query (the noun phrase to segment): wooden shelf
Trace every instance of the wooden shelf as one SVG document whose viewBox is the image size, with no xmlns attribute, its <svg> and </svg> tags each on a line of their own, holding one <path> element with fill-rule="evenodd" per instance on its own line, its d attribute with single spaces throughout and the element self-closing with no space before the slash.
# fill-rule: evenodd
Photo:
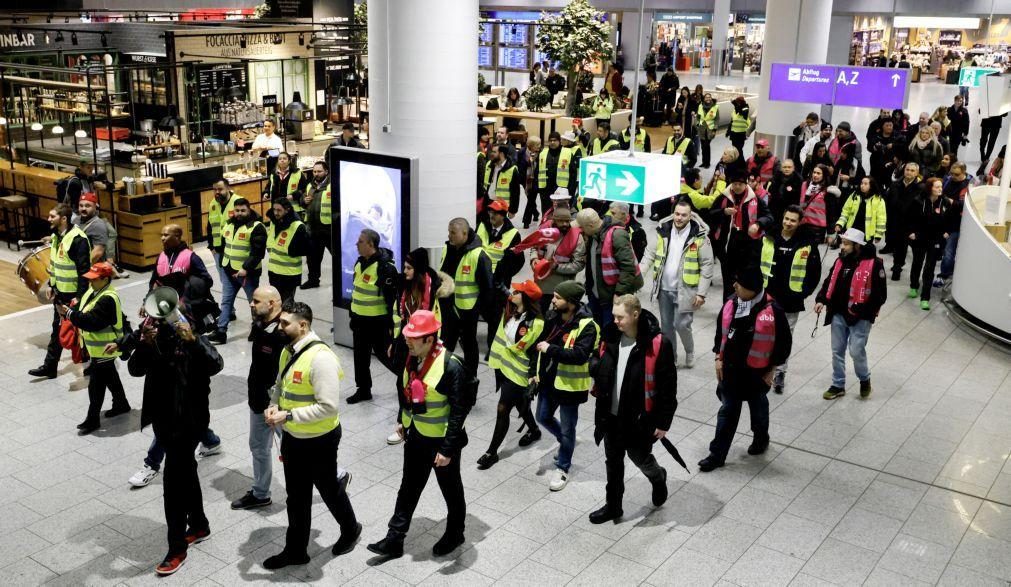
<svg viewBox="0 0 1011 587">
<path fill-rule="evenodd" d="M 83 116 L 91 116 L 92 114 L 88 112 L 75 109 L 57 107 L 55 106 L 39 106 L 40 109 L 75 114 Z M 117 115 L 110 115 L 98 113 L 93 114 L 97 118 L 115 119 L 122 118 L 130 118 L 132 114 L 124 113 Z"/>
</svg>

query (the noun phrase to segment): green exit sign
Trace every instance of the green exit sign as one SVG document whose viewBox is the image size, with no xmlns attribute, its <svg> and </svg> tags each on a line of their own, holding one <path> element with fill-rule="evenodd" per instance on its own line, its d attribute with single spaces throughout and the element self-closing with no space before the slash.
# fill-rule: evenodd
<svg viewBox="0 0 1011 587">
<path fill-rule="evenodd" d="M 580 195 L 585 198 L 624 202 L 632 204 L 644 204 L 646 191 L 646 168 L 641 165 L 631 165 L 610 161 L 604 161 L 582 160 L 580 166 Z"/>
</svg>

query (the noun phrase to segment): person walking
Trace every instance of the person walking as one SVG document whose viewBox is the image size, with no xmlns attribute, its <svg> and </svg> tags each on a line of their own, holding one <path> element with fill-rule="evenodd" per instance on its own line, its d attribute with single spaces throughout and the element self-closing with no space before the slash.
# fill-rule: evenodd
<svg viewBox="0 0 1011 587">
<path fill-rule="evenodd" d="M 772 223 L 772 216 L 765 201 L 757 196 L 747 182 L 747 174 L 736 168 L 728 176 L 729 186 L 713 203 L 708 213 L 709 223 L 712 228 L 711 237 L 714 243 L 714 252 L 720 262 L 723 279 L 723 299 L 728 298 L 734 291 L 734 277 L 741 268 L 756 261 L 759 255 L 761 239 L 765 231 Z"/>
<path fill-rule="evenodd" d="M 281 311 L 279 326 L 291 343 L 281 351 L 278 376 L 271 392 L 270 402 L 263 415 L 265 423 L 275 430 L 282 430 L 280 450 L 286 482 L 288 527 L 283 550 L 262 562 L 265 569 L 272 570 L 309 563 L 308 548 L 312 515 L 312 491 L 313 485 L 340 527 L 340 537 L 330 550 L 335 557 L 352 551 L 362 531 L 344 487 L 339 482 L 337 469 L 338 449 L 342 433 L 338 406 L 342 370 L 337 356 L 312 330 L 313 312 L 309 306 L 300 302 L 289 302 Z"/>
<path fill-rule="evenodd" d="M 599 346 L 599 327 L 582 301 L 586 288 L 574 281 L 566 281 L 556 287 L 544 328 L 545 336 L 535 346 L 538 353 L 536 382 L 538 390 L 537 420 L 560 444 L 555 460 L 556 470 L 549 483 L 550 491 L 560 491 L 567 485 L 575 444 L 579 405 L 587 401 L 592 382 L 589 373 L 589 359 Z M 554 417 L 556 412 L 560 412 L 560 421 Z"/>
<path fill-rule="evenodd" d="M 951 121 L 948 129 L 948 133 L 950 141 L 950 152 L 956 160 L 960 146 L 968 144 L 968 137 L 970 126 L 970 117 L 967 109 L 964 104 L 964 98 L 960 95 L 956 95 L 953 100 L 953 104 L 947 108 L 947 118 Z"/>
<path fill-rule="evenodd" d="M 268 283 L 280 293 L 283 302 L 294 299 L 295 291 L 301 283 L 302 275 L 302 259 L 311 251 L 311 243 L 308 231 L 304 223 L 300 220 L 291 200 L 283 197 L 273 201 L 269 214 L 270 223 L 267 228 L 267 245 L 269 253 L 267 266 L 268 276 Z"/>
<path fill-rule="evenodd" d="M 463 218 L 456 218 L 450 221 L 448 228 L 448 239 L 442 251 L 439 270 L 454 278 L 454 292 L 443 309 L 444 326 L 443 339 L 446 349 L 453 353 L 459 341 L 462 348 L 467 372 L 471 377 L 476 377 L 478 364 L 477 325 L 483 303 L 487 303 L 493 283 L 493 275 L 490 259 L 481 246 L 481 242 L 467 220 Z"/>
<path fill-rule="evenodd" d="M 598 155 L 607 152 L 619 149 L 620 144 L 616 136 L 610 131 L 610 123 L 606 121 L 598 121 L 594 139 L 591 143 L 589 153 L 591 155 Z"/>
<path fill-rule="evenodd" d="M 114 273 L 112 265 L 106 262 L 100 262 L 91 266 L 90 270 L 82 276 L 90 282 L 90 286 L 80 299 L 80 305 L 76 307 L 58 304 L 57 312 L 80 330 L 81 345 L 91 358 L 91 369 L 88 388 L 89 406 L 86 419 L 77 426 L 80 435 L 90 434 L 100 427 L 99 417 L 107 387 L 112 395 L 112 408 L 104 413 L 105 418 L 112 418 L 130 412 L 131 408 L 125 394 L 124 388 L 116 368 L 116 359 L 122 354 L 117 350 L 112 350 L 109 345 L 116 342 L 129 325 L 122 311 L 122 304 L 115 288 L 111 283 Z"/>
<path fill-rule="evenodd" d="M 714 438 L 709 447 L 709 455 L 698 463 L 700 472 L 710 472 L 724 465 L 737 428 L 743 403 L 748 402 L 753 439 L 747 451 L 751 456 L 765 453 L 769 443 L 769 404 L 767 394 L 773 382 L 775 368 L 788 360 L 792 347 L 792 337 L 784 311 L 763 288 L 764 277 L 758 265 L 751 264 L 741 268 L 734 281 L 734 295 L 727 300 L 717 318 L 714 348 L 717 382 L 717 395 L 721 402 Z"/>
<path fill-rule="evenodd" d="M 393 252 L 380 246 L 380 234 L 371 229 L 362 229 L 356 243 L 357 250 L 360 255 L 354 266 L 354 276 L 350 312 L 350 326 L 352 333 L 356 392 L 347 398 L 348 405 L 372 399 L 371 357 L 374 353 L 382 365 L 389 367 L 389 351 L 392 339 L 393 319 L 393 310 L 397 297 L 399 275 L 393 260 Z"/>
<path fill-rule="evenodd" d="M 217 351 L 203 335 L 195 334 L 189 322 L 181 320 L 173 324 L 163 321 L 145 320 L 138 333 L 139 341 L 128 362 L 130 376 L 144 377 L 141 429 L 150 424 L 165 453 L 164 508 L 167 526 L 168 553 L 154 571 L 161 576 L 175 573 L 186 560 L 188 547 L 210 538 L 210 528 L 204 510 L 194 451 L 208 430 L 210 378 L 223 370 L 224 363 Z"/>
<path fill-rule="evenodd" d="M 780 231 L 770 231 L 763 239 L 761 255 L 761 268 L 764 276 L 766 290 L 784 311 L 792 334 L 801 312 L 805 310 L 804 301 L 819 287 L 821 272 L 821 263 L 818 245 L 807 233 L 798 230 L 803 212 L 797 205 L 791 205 L 784 211 Z M 783 394 L 787 369 L 787 360 L 777 367 L 772 386 L 774 393 Z"/>
<path fill-rule="evenodd" d="M 310 174 L 301 172 L 303 171 L 296 167 L 292 169 L 291 155 L 282 151 L 278 156 L 274 171 L 269 175 L 266 189 L 263 194 L 264 198 L 274 203 L 285 200 L 291 203 L 293 209 L 300 219 L 305 212 L 297 195 L 305 191 L 310 181 Z"/>
<path fill-rule="evenodd" d="M 488 448 L 478 460 L 478 469 L 488 469 L 499 461 L 498 451 L 508 431 L 510 413 L 515 406 L 528 430 L 519 441 L 521 448 L 530 445 L 542 436 L 530 409 L 531 396 L 529 392 L 536 375 L 536 344 L 542 336 L 544 323 L 539 302 L 542 292 L 531 279 L 521 283 L 514 283 L 496 332 L 492 345 L 488 365 L 495 373 L 496 386 L 500 391 L 495 428 Z"/>
<path fill-rule="evenodd" d="M 923 195 L 923 184 L 919 175 L 919 165 L 913 162 L 907 162 L 903 168 L 901 178 L 892 183 L 886 204 L 886 247 L 881 252 L 890 251 L 894 257 L 890 276 L 893 281 L 899 281 L 905 264 L 909 245 L 908 236 L 910 232 L 909 225 L 912 214 Z"/>
<path fill-rule="evenodd" d="M 855 228 L 850 228 L 841 235 L 840 256 L 835 261 L 816 298 L 815 313 L 819 316 L 826 311 L 825 324 L 832 327 L 832 384 L 823 395 L 824 399 L 831 400 L 845 395 L 845 353 L 848 348 L 853 361 L 856 374 L 860 382 L 860 395 L 864 400 L 872 394 L 871 375 L 866 353 L 866 346 L 872 325 L 887 297 L 887 290 L 883 262 L 876 254 L 874 244 L 867 244 L 863 232 Z"/>
<path fill-rule="evenodd" d="M 209 245 L 223 284 L 225 280 L 222 259 L 224 248 L 223 231 L 229 221 L 234 215 L 234 209 L 235 203 L 240 197 L 232 191 L 227 179 L 221 178 L 212 185 L 213 196 L 208 209 L 208 222 L 205 232 Z"/>
<path fill-rule="evenodd" d="M 681 122 L 676 121 L 671 125 L 672 133 L 665 143 L 662 153 L 668 155 L 681 154 L 684 162 L 682 166 L 685 169 L 694 168 L 696 163 L 697 155 L 694 145 L 690 137 L 684 135 L 684 128 Z"/>
<path fill-rule="evenodd" d="M 234 204 L 233 213 L 222 232 L 224 250 L 221 258 L 222 286 L 222 297 L 216 331 L 208 337 L 213 344 L 225 344 L 227 340 L 227 331 L 231 316 L 234 315 L 234 303 L 240 289 L 245 292 L 247 301 L 251 301 L 253 293 L 258 285 L 262 269 L 262 261 L 265 255 L 267 246 L 267 232 L 257 212 L 251 209 L 249 202 L 244 198 L 238 198 Z"/>
<path fill-rule="evenodd" d="M 572 131 L 567 134 L 573 146 L 562 146 L 562 137 L 556 131 L 549 134 L 547 148 L 540 151 L 538 156 L 536 168 L 536 188 L 535 193 L 540 195 L 541 213 L 542 221 L 550 218 L 548 211 L 551 207 L 551 195 L 557 192 L 560 188 L 564 188 L 567 193 L 575 193 L 578 180 L 580 152 L 586 152 Z M 524 225 L 528 224 L 524 218 Z"/>
<path fill-rule="evenodd" d="M 921 309 L 930 310 L 931 290 L 937 265 L 941 259 L 952 231 L 956 230 L 959 219 L 953 202 L 944 196 L 942 181 L 937 177 L 928 179 L 925 183 L 926 196 L 914 205 L 909 224 L 909 242 L 912 246 L 913 252 L 909 298 L 914 299 L 919 296 Z"/>
<path fill-rule="evenodd" d="M 71 223 L 72 211 L 67 204 L 58 204 L 49 211 L 48 220 L 53 234 L 42 239 L 50 245 L 50 255 L 48 299 L 53 302 L 52 330 L 45 358 L 41 366 L 27 371 L 30 376 L 39 378 L 54 379 L 57 375 L 57 368 L 63 348 L 60 343 L 60 327 L 62 319 L 58 311 L 59 305 L 70 305 L 73 300 L 81 298 L 89 287 L 89 282 L 83 275 L 91 269 L 91 248 L 89 240 L 80 227 Z"/>
<path fill-rule="evenodd" d="M 438 333 L 442 325 L 429 310 L 417 310 L 411 317 L 403 332 L 410 356 L 400 377 L 403 392 L 398 395 L 400 410 L 398 416 L 397 431 L 405 440 L 402 477 L 394 511 L 388 525 L 388 533 L 382 540 L 368 545 L 368 550 L 388 560 L 403 555 L 405 537 L 410 528 L 412 517 L 433 470 L 447 507 L 446 531 L 431 549 L 435 556 L 445 556 L 465 542 L 466 501 L 460 470 L 461 452 L 469 440 L 463 424 L 476 399 L 476 380 L 468 374 L 461 361 L 441 344 Z"/>
<path fill-rule="evenodd" d="M 698 106 L 696 113 L 697 117 L 697 137 L 701 144 L 702 161 L 701 168 L 709 168 L 711 156 L 711 143 L 715 135 L 719 120 L 719 107 L 710 93 L 705 93 L 701 102 Z"/>
<path fill-rule="evenodd" d="M 231 509 L 240 510 L 264 507 L 271 504 L 272 463 L 271 457 L 275 432 L 263 417 L 270 403 L 270 392 L 276 381 L 282 352 L 290 341 L 280 325 L 282 306 L 282 296 L 274 286 L 263 286 L 254 291 L 250 306 L 254 322 L 250 365 L 247 380 L 247 402 L 249 409 L 249 423 L 248 444 L 252 458 L 253 482 L 251 489 L 231 503 Z"/>
<path fill-rule="evenodd" d="M 519 172 L 515 163 L 510 158 L 505 145 L 493 145 L 490 151 L 488 164 L 486 164 L 483 185 L 487 197 L 486 204 L 490 204 L 498 200 L 505 204 L 509 217 L 514 217 L 519 208 L 520 188 L 523 182 L 523 174 Z"/>
<path fill-rule="evenodd" d="M 559 231 L 559 239 L 542 247 L 532 248 L 530 264 L 535 282 L 542 293 L 541 302 L 542 309 L 546 311 L 549 306 L 554 289 L 562 282 L 572 280 L 585 269 L 586 245 L 579 227 L 572 224 L 572 216 L 569 208 L 561 208 L 554 211 L 551 219 L 553 228 Z"/>
<path fill-rule="evenodd" d="M 519 232 L 507 217 L 508 209 L 503 201 L 495 201 L 489 208 L 487 217 L 479 222 L 476 233 L 491 263 L 493 278 L 493 286 L 483 306 L 482 315 L 488 326 L 487 339 L 488 353 L 491 352 L 496 326 L 500 320 L 503 309 L 509 295 L 508 285 L 516 274 L 523 268 L 523 255 L 514 252 L 514 247 L 521 241 Z M 486 363 L 489 355 L 485 354 Z"/>
<path fill-rule="evenodd" d="M 299 287 L 304 290 L 320 287 L 321 267 L 324 254 L 324 250 L 333 254 L 332 234 L 331 230 L 333 209 L 332 202 L 332 197 L 328 165 L 323 161 L 318 161 L 313 165 L 312 180 L 301 196 L 301 204 L 305 209 L 305 222 L 309 229 L 310 247 L 307 263 L 308 274 L 307 280 Z"/>
<path fill-rule="evenodd" d="M 679 200 L 675 205 L 670 219 L 657 226 L 657 246 L 647 250 L 643 263 L 644 267 L 652 267 L 654 285 L 651 294 L 651 299 L 657 298 L 660 315 L 660 329 L 671 345 L 673 360 L 677 360 L 677 337 L 680 337 L 685 353 L 684 368 L 692 368 L 695 362 L 694 341 L 692 330 L 694 312 L 705 304 L 714 271 L 714 255 L 708 236 L 708 226 L 697 216 L 693 215 L 690 200 Z"/>
<path fill-rule="evenodd" d="M 869 176 L 865 176 L 860 181 L 859 187 L 847 198 L 843 206 L 841 214 L 835 224 L 835 230 L 837 234 L 854 226 L 861 230 L 873 244 L 879 244 L 886 234 L 887 220 L 886 204 L 882 197 L 876 180 Z"/>
<path fill-rule="evenodd" d="M 667 472 L 651 453 L 654 442 L 665 437 L 672 423 L 677 404 L 676 396 L 677 382 L 674 351 L 670 339 L 661 333 L 657 318 L 642 307 L 634 295 L 623 295 L 618 298 L 614 307 L 615 322 L 602 331 L 599 356 L 592 357 L 591 368 L 596 393 L 594 438 L 597 443 L 604 442 L 606 476 L 605 505 L 588 515 L 592 525 L 622 518 L 623 512 L 625 454 L 648 479 L 652 487 L 652 502 L 655 507 L 661 507 L 668 499 Z"/>
<path fill-rule="evenodd" d="M 214 281 L 201 257 L 192 250 L 186 242 L 182 240 L 183 230 L 179 224 L 169 224 L 162 227 L 160 236 L 163 250 L 159 255 L 149 281 L 149 291 L 157 287 L 171 287 L 179 296 L 183 311 L 194 317 L 193 327 L 195 332 L 203 334 L 216 328 L 216 318 L 221 310 L 211 291 Z"/>
<path fill-rule="evenodd" d="M 615 297 L 625 294 L 635 294 L 644 284 L 628 231 L 608 216 L 601 219 L 595 210 L 587 208 L 577 213 L 576 219 L 587 241 L 586 271 L 585 281 L 589 286 L 588 296 L 590 309 L 598 325 L 605 325 L 613 321 L 611 310 Z"/>
</svg>

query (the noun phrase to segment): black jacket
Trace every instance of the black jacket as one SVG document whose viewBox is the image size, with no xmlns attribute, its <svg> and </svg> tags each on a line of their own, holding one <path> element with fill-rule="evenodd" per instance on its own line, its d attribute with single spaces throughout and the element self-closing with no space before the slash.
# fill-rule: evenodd
<svg viewBox="0 0 1011 587">
<path fill-rule="evenodd" d="M 250 366 L 247 381 L 247 401 L 250 409 L 258 414 L 266 410 L 270 402 L 270 389 L 276 382 L 281 354 L 285 346 L 289 344 L 291 340 L 280 329 L 279 316 L 264 325 L 254 321 L 251 334 L 253 338 Z"/>
<path fill-rule="evenodd" d="M 958 230 L 960 218 L 956 207 L 950 199 L 941 195 L 936 202 L 931 203 L 930 199 L 925 197 L 917 201 L 912 207 L 908 228 L 908 232 L 917 238 L 909 243 L 915 247 L 922 247 L 943 245 L 946 239 L 944 235 Z"/>
<path fill-rule="evenodd" d="M 794 237 L 788 240 L 783 239 L 778 231 L 766 235 L 774 241 L 775 250 L 772 273 L 766 289 L 787 314 L 804 311 L 804 301 L 817 289 L 821 279 L 821 262 L 818 244 L 803 231 L 796 231 Z M 790 287 L 790 276 L 792 264 L 797 250 L 805 246 L 810 246 L 811 250 L 807 258 L 805 278 L 801 287 L 801 292 L 794 292 Z"/>
<path fill-rule="evenodd" d="M 836 313 L 844 314 L 848 324 L 854 324 L 860 320 L 868 320 L 873 323 L 880 309 L 887 299 L 887 285 L 883 261 L 876 254 L 876 248 L 871 243 L 861 247 L 859 256 L 839 257 L 829 270 L 817 295 L 816 301 L 825 305 L 826 312 L 825 325 L 829 324 Z M 873 257 L 875 261 L 871 284 L 871 294 L 866 303 L 854 305 L 852 313 L 847 309 L 853 272 L 859 261 Z M 836 265 L 841 265 L 840 275 L 831 299 L 828 298 L 828 286 Z"/>
<path fill-rule="evenodd" d="M 475 231 L 470 229 L 466 243 L 462 247 L 456 247 L 446 241 L 445 245 L 446 251 L 445 258 L 439 269 L 451 277 L 455 279 L 457 269 L 464 254 L 472 250 L 481 248 L 480 239 L 477 238 Z M 468 312 L 474 312 L 483 307 L 493 286 L 493 274 L 490 260 L 486 253 L 479 256 L 475 276 L 479 291 L 479 299 L 474 309 Z M 444 311 L 455 306 L 455 296 L 448 299 L 442 307 Z M 457 313 L 463 311 L 457 309 Z"/>
<path fill-rule="evenodd" d="M 525 260 L 522 253 L 517 253 L 512 249 L 522 240 L 518 230 L 509 242 L 504 243 L 504 255 L 495 267 L 493 274 L 493 285 L 497 288 L 509 287 L 512 279 L 524 266 Z M 515 227 L 509 218 L 505 218 L 499 234 L 504 234 Z M 490 239 L 494 230 L 488 218 L 481 221 Z"/>
<path fill-rule="evenodd" d="M 598 429 L 595 437 L 617 426 L 636 435 L 641 432 L 643 438 L 648 438 L 656 429 L 669 430 L 677 407 L 677 378 L 673 348 L 666 336 L 662 338 L 654 376 L 655 390 L 653 409 L 647 413 L 645 405 L 645 359 L 647 353 L 651 353 L 654 338 L 660 334 L 659 322 L 655 315 L 643 308 L 638 321 L 638 335 L 627 362 L 619 397 L 618 415 L 614 416 L 611 412 L 618 362 L 619 348 L 622 334 L 614 323 L 608 324 L 603 330 L 601 337 L 601 351 L 593 354 L 590 363 L 590 374 L 594 378 L 595 412 L 595 424 Z"/>
<path fill-rule="evenodd" d="M 948 129 L 949 138 L 952 143 L 956 145 L 962 140 L 963 136 L 967 137 L 970 129 L 970 119 L 968 109 L 964 107 L 957 109 L 953 105 L 948 107 L 947 112 L 947 116 L 950 121 Z"/>
<path fill-rule="evenodd" d="M 540 359 L 538 371 L 540 391 L 550 393 L 552 398 L 562 405 L 580 404 L 587 401 L 588 392 L 580 392 L 558 391 L 554 385 L 558 364 L 577 365 L 587 364 L 595 350 L 597 327 L 589 326 L 582 331 L 570 349 L 563 348 L 564 341 L 568 334 L 577 330 L 581 320 L 593 317 L 586 305 L 580 305 L 570 321 L 564 322 L 560 314 L 553 311 L 546 316 L 543 340 L 551 344 Z"/>
<path fill-rule="evenodd" d="M 330 146 L 354 148 L 364 149 L 365 147 L 357 137 L 358 136 L 352 136 L 351 140 L 345 142 L 343 135 L 342 134 L 333 141 Z"/>
<path fill-rule="evenodd" d="M 194 251 L 191 257 L 189 273 L 186 277 L 187 283 L 171 276 L 174 274 L 162 277 L 157 276 L 157 271 L 152 271 L 149 283 L 149 290 L 159 286 L 173 287 L 182 298 L 187 290 L 187 285 L 189 279 L 196 279 L 202 282 L 208 291 L 213 285 L 213 279 L 199 255 Z M 165 252 L 171 262 L 174 256 L 184 250 L 189 248 L 185 242 L 181 242 L 179 247 L 172 251 Z"/>
<path fill-rule="evenodd" d="M 106 296 L 98 299 L 87 312 L 80 311 L 80 306 L 71 309 L 67 315 L 67 319 L 75 326 L 83 331 L 92 332 L 98 331 L 114 325 L 118 317 L 115 303 L 110 297 Z M 123 318 L 124 331 L 129 331 L 130 324 L 124 313 Z"/>
<path fill-rule="evenodd" d="M 268 178 L 266 194 L 271 201 L 275 201 L 284 198 L 288 197 L 287 187 L 290 180 L 290 172 L 282 181 L 276 169 Z M 306 189 L 312 177 L 312 170 L 303 170 L 294 192 L 292 192 L 292 198 L 297 198 L 296 192 L 301 193 Z M 289 168 L 289 172 L 294 171 Z"/>
<path fill-rule="evenodd" d="M 785 313 L 780 305 L 763 291 L 759 293 L 767 298 L 753 305 L 749 314 L 740 318 L 734 318 L 731 323 L 731 332 L 723 352 L 723 385 L 757 384 L 758 378 L 769 369 L 785 363 L 789 357 L 792 349 L 792 335 Z M 747 356 L 753 341 L 756 320 L 760 311 L 765 308 L 767 304 L 771 304 L 775 321 L 775 339 L 768 369 L 758 372 L 746 364 Z M 721 314 L 717 313 L 717 317 L 713 353 L 720 354 L 723 333 Z M 740 299 L 734 294 L 731 298 L 735 314 Z"/>
<path fill-rule="evenodd" d="M 77 292 L 68 296 L 62 294 L 54 288 L 52 289 L 59 299 L 69 300 L 74 297 L 80 298 L 89 288 L 89 281 L 82 276 L 89 271 L 91 266 L 91 249 L 88 240 L 83 238 L 76 238 L 70 245 L 67 251 L 68 256 L 74 261 L 78 276 Z"/>
<path fill-rule="evenodd" d="M 262 267 L 257 268 L 263 261 L 266 253 L 267 241 L 267 234 L 266 227 L 262 224 L 262 220 L 258 213 L 254 210 L 250 210 L 249 215 L 244 223 L 240 223 L 236 217 L 229 218 L 228 222 L 236 227 L 235 231 L 241 226 L 251 226 L 258 221 L 260 224 L 254 227 L 250 234 L 250 252 L 248 257 L 243 263 L 242 268 L 246 270 L 249 274 L 258 275 L 262 272 Z M 225 270 L 233 275 L 237 271 L 227 266 Z"/>
<path fill-rule="evenodd" d="M 509 203 L 509 213 L 514 214 L 518 211 L 520 196 L 520 186 L 525 183 L 525 176 L 511 158 L 507 158 L 498 174 L 506 172 L 511 168 L 515 168 L 511 180 L 509 187 L 510 196 Z M 497 179 L 494 171 L 496 163 L 491 159 L 486 165 L 486 174 L 490 181 Z M 487 192 L 488 185 L 485 190 L 485 195 Z"/>
<path fill-rule="evenodd" d="M 157 339 L 152 343 L 139 342 L 128 363 L 128 370 L 133 377 L 145 377 L 141 421 L 141 427 L 152 424 L 156 435 L 163 443 L 179 439 L 197 441 L 202 438 L 209 422 L 209 408 L 210 378 L 223 369 L 223 359 L 204 336 L 198 335 L 195 341 L 186 343 L 179 338 L 171 325 L 162 322 L 158 327 Z"/>
<path fill-rule="evenodd" d="M 457 356 L 447 351 L 443 376 L 436 385 L 436 390 L 447 397 L 450 409 L 447 431 L 438 453 L 451 458 L 459 458 L 460 452 L 468 443 L 468 436 L 464 425 L 466 418 L 476 401 L 476 382 L 469 377 L 463 365 L 463 361 Z M 397 395 L 401 410 L 409 408 L 403 393 Z M 417 366 L 419 360 L 414 357 L 408 357 L 408 367 Z M 398 414 L 398 424 L 400 419 Z"/>
<path fill-rule="evenodd" d="M 917 202 L 923 197 L 923 184 L 918 180 L 907 185 L 902 178 L 891 184 L 886 200 L 888 224 L 893 227 L 908 227 Z"/>
<path fill-rule="evenodd" d="M 356 265 L 360 265 L 362 273 L 373 264 L 378 263 L 377 269 L 378 283 L 381 293 L 386 303 L 387 315 L 378 318 L 391 322 L 393 310 L 398 297 L 400 275 L 393 261 L 393 252 L 385 248 L 379 248 L 376 254 L 368 258 L 359 256 Z M 353 319 L 360 320 L 369 318 L 353 315 Z"/>
<path fill-rule="evenodd" d="M 788 176 L 781 171 L 777 171 L 768 189 L 769 195 L 769 200 L 768 204 L 775 223 L 779 223 L 787 206 L 799 204 L 803 179 L 801 175 L 795 169 L 794 173 Z"/>
</svg>

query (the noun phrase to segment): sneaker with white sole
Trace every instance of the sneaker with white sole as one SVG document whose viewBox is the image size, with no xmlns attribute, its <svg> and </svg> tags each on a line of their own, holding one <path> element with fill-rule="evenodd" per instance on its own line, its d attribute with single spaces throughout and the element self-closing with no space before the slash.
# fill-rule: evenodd
<svg viewBox="0 0 1011 587">
<path fill-rule="evenodd" d="M 148 485 L 160 472 L 146 464 L 145 464 L 143 468 L 130 477 L 128 481 L 131 486 L 136 487 L 143 487 Z"/>
<path fill-rule="evenodd" d="M 695 361 L 695 357 L 694 353 L 686 353 L 685 362 L 684 368 L 690 369 L 694 367 Z"/>
<path fill-rule="evenodd" d="M 567 484 L 568 479 L 567 476 L 567 472 L 560 469 L 556 469 L 555 473 L 549 485 L 549 489 L 552 491 L 561 491 Z"/>
<path fill-rule="evenodd" d="M 214 455 L 221 453 L 221 447 L 222 443 L 220 442 L 217 444 L 209 447 L 203 444 L 201 446 L 196 456 L 201 459 Z"/>
<path fill-rule="evenodd" d="M 391 435 L 387 437 L 386 442 L 389 445 L 396 445 L 402 443 L 404 439 L 400 434 L 395 431 Z"/>
</svg>

